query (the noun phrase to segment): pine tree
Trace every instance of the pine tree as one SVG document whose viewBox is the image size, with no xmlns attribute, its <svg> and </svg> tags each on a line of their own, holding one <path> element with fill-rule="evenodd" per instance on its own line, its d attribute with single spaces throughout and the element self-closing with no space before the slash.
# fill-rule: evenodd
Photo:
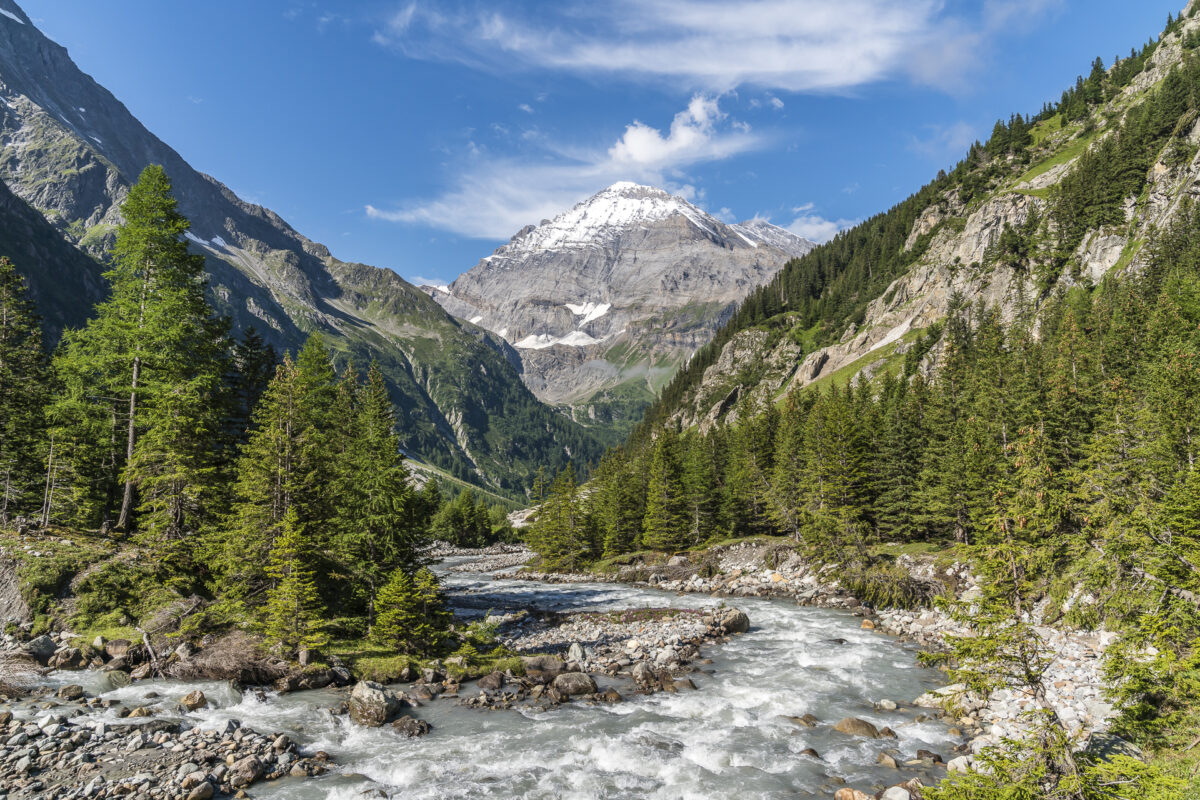
<svg viewBox="0 0 1200 800">
<path fill-rule="evenodd" d="M 593 518 L 588 515 L 581 500 L 573 466 L 569 465 L 557 476 L 527 531 L 528 544 L 541 556 L 545 568 L 571 571 L 581 567 L 601 552 L 598 529 Z"/>
<path fill-rule="evenodd" d="M 178 211 L 166 173 L 155 164 L 144 170 L 121 209 L 125 221 L 118 230 L 111 269 L 105 275 L 112 287 L 111 298 L 97 306 L 96 315 L 82 331 L 68 332 L 54 366 L 65 387 L 50 415 L 61 429 L 56 434 L 76 480 L 92 485 L 76 485 L 75 497 L 92 522 L 116 510 L 116 527 L 127 530 L 133 526 L 137 490 L 143 490 L 152 527 L 173 535 L 190 526 L 178 514 L 188 504 L 183 495 L 200 495 L 207 487 L 193 483 L 210 477 L 208 470 L 172 467 L 165 479 L 156 468 L 165 447 L 175 447 L 186 437 L 160 430 L 151 452 L 139 453 L 139 442 L 145 433 L 161 425 L 205 437 L 218 431 L 226 347 L 225 322 L 215 318 L 205 298 L 204 258 L 189 253 L 183 235 L 191 225 Z M 180 464 L 189 460 L 189 453 L 171 453 Z"/>
<path fill-rule="evenodd" d="M 380 589 L 375 600 L 378 617 L 371 636 L 374 640 L 404 653 L 425 654 L 436 652 L 444 643 L 450 618 L 435 577 L 428 569 L 422 569 L 411 575 L 403 569 L 396 569 Z"/>
<path fill-rule="evenodd" d="M 267 574 L 273 584 L 267 593 L 264 628 L 267 639 L 281 648 L 285 655 L 291 655 L 303 650 L 318 650 L 329 641 L 323 632 L 322 609 L 315 583 L 314 574 L 309 562 L 310 558 L 296 513 L 293 509 L 285 515 L 281 531 L 271 550 Z"/>
<path fill-rule="evenodd" d="M 369 625 L 373 618 L 373 600 L 380 585 L 396 568 L 412 569 L 416 562 L 417 531 L 412 518 L 413 489 L 394 429 L 395 422 L 393 409 L 380 368 L 373 361 L 354 411 L 353 438 L 349 441 L 339 466 L 336 487 L 338 510 L 338 557 L 355 584 L 366 593 Z"/>
<path fill-rule="evenodd" d="M 650 464 L 645 515 L 643 522 L 643 543 L 646 548 L 668 552 L 688 546 L 690 542 L 690 524 L 686 492 L 682 478 L 682 467 L 680 462 L 678 434 L 667 430 L 661 432 L 656 442 Z"/>
<path fill-rule="evenodd" d="M 0 482 L 0 520 L 6 522 L 13 514 L 34 510 L 42 472 L 38 456 L 46 433 L 44 411 L 49 392 L 48 358 L 43 347 L 39 318 L 27 294 L 25 282 L 9 259 L 0 257 Z"/>
</svg>

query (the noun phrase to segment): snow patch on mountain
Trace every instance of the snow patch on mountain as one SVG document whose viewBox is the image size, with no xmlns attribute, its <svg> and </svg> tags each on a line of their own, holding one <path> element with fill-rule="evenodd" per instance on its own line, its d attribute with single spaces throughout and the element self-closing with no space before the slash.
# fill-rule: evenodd
<svg viewBox="0 0 1200 800">
<path fill-rule="evenodd" d="M 777 226 L 764 219 L 756 218 L 729 227 L 745 239 L 774 247 L 796 258 L 802 257 L 816 247 L 815 243 Z"/>
<path fill-rule="evenodd" d="M 2 9 L 0 9 L 0 14 L 20 24 L 25 24 L 23 20 L 22 20 L 12 12 Z"/>
<path fill-rule="evenodd" d="M 583 347 L 600 343 L 604 339 L 597 339 L 581 331 L 573 331 L 562 337 L 555 337 L 548 334 L 532 334 L 515 343 L 514 347 L 521 349 L 541 350 L 557 345 L 564 345 L 574 347 Z"/>
<path fill-rule="evenodd" d="M 583 304 L 574 304 L 568 303 L 564 305 L 575 315 L 584 317 L 577 323 L 581 326 L 605 315 L 613 307 L 608 303 L 598 304 L 589 301 Z"/>
</svg>

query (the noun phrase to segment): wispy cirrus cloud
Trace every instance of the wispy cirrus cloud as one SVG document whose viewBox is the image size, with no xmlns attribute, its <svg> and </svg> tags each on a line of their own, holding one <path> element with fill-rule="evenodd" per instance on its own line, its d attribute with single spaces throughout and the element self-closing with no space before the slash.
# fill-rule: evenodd
<svg viewBox="0 0 1200 800">
<path fill-rule="evenodd" d="M 390 209 L 367 205 L 366 212 L 371 218 L 396 222 L 422 224 L 474 238 L 505 239 L 525 225 L 549 218 L 617 180 L 628 180 L 656 184 L 695 198 L 697 190 L 686 182 L 688 166 L 720 160 L 762 147 L 768 139 L 728 116 L 715 97 L 697 93 L 683 110 L 675 115 L 666 131 L 637 120 L 627 125 L 623 134 L 609 147 L 590 150 L 545 143 L 539 159 L 497 158 L 479 150 L 471 151 L 452 182 L 451 188 L 440 196 Z"/>
<path fill-rule="evenodd" d="M 495 69 L 538 68 L 672 82 L 694 89 L 721 93 L 745 84 L 793 92 L 838 92 L 881 80 L 903 78 L 934 84 L 958 83 L 966 64 L 974 59 L 977 30 L 946 13 L 944 0 L 840 0 L 746 0 L 737 4 L 719 0 L 612 0 L 606 3 L 585 3 L 573 0 L 532 12 L 505 4 L 461 0 L 457 3 L 409 2 L 397 9 L 375 30 L 373 40 L 417 58 L 452 60 Z M 990 0 L 994 3 L 1045 2 L 1049 0 Z M 1006 17 L 1005 9 L 997 9 L 996 18 Z"/>
</svg>

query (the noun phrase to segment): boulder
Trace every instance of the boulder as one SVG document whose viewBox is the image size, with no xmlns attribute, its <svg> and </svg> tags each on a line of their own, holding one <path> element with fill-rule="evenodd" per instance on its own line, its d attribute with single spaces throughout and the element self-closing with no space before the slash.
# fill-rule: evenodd
<svg viewBox="0 0 1200 800">
<path fill-rule="evenodd" d="M 553 655 L 547 655 L 543 656 L 522 656 L 521 660 L 525 670 L 528 673 L 544 673 L 551 676 L 555 676 L 565 671 L 566 665 L 560 657 Z"/>
<path fill-rule="evenodd" d="M 388 722 L 404 705 L 403 699 L 394 692 L 380 684 L 370 681 L 360 681 L 353 690 L 349 703 L 349 711 L 351 719 L 358 724 L 370 727 L 378 727 Z"/>
<path fill-rule="evenodd" d="M 106 670 L 103 674 L 103 678 L 109 690 L 122 688 L 130 685 L 132 679 L 129 673 L 121 670 Z"/>
<path fill-rule="evenodd" d="M 834 796 L 834 800 L 873 800 L 872 796 L 858 790 L 847 787 L 843 787 L 836 792 Z"/>
<path fill-rule="evenodd" d="M 657 683 L 658 679 L 654 670 L 645 662 L 639 662 L 633 667 L 632 674 L 635 683 L 643 687 L 650 686 Z"/>
<path fill-rule="evenodd" d="M 500 671 L 495 671 L 480 678 L 477 684 L 480 689 L 492 691 L 498 691 L 504 686 L 505 680 L 505 676 Z"/>
<path fill-rule="evenodd" d="M 237 788 L 248 786 L 261 777 L 265 770 L 263 763 L 255 756 L 251 755 L 234 762 L 229 768 L 228 781 L 232 787 Z"/>
<path fill-rule="evenodd" d="M 750 627 L 750 622 L 748 616 L 742 611 L 735 608 L 731 608 L 726 610 L 719 618 L 720 625 L 727 631 L 733 633 L 744 633 L 748 631 Z"/>
<path fill-rule="evenodd" d="M 877 758 L 877 763 L 885 767 L 893 769 L 899 769 L 899 766 L 894 757 L 886 753 L 880 752 Z"/>
<path fill-rule="evenodd" d="M 946 766 L 947 772 L 954 773 L 964 773 L 969 771 L 971 767 L 971 758 L 965 755 L 951 759 Z"/>
<path fill-rule="evenodd" d="M 108 657 L 113 658 L 121 657 L 127 655 L 132 645 L 131 641 L 124 639 L 117 639 L 106 642 L 104 646 L 104 651 Z"/>
<path fill-rule="evenodd" d="M 408 715 L 405 715 L 392 723 L 392 727 L 397 733 L 411 738 L 423 736 L 429 732 L 431 728 L 427 722 Z"/>
<path fill-rule="evenodd" d="M 57 649 L 55 642 L 48 635 L 41 635 L 23 645 L 22 649 L 28 654 L 36 660 L 43 666 L 47 665 Z"/>
<path fill-rule="evenodd" d="M 585 661 L 585 654 L 582 646 L 577 642 L 570 645 L 567 656 L 568 661 L 581 662 Z"/>
<path fill-rule="evenodd" d="M 74 684 L 70 684 L 60 687 L 57 693 L 57 698 L 65 700 L 78 700 L 84 696 L 84 690 L 80 685 Z"/>
<path fill-rule="evenodd" d="M 564 696 L 571 696 L 593 694 L 598 691 L 595 681 L 585 673 L 563 673 L 555 677 L 552 688 Z"/>
<path fill-rule="evenodd" d="M 908 790 L 902 786 L 893 786 L 884 791 L 880 796 L 880 800 L 912 800 L 912 796 Z"/>
<path fill-rule="evenodd" d="M 185 695 L 179 702 L 187 711 L 194 711 L 207 706 L 208 702 L 203 692 L 199 690 L 195 690 Z"/>
<path fill-rule="evenodd" d="M 69 647 L 56 653 L 50 660 L 50 665 L 62 669 L 79 669 L 86 665 L 87 660 L 79 648 Z"/>
<path fill-rule="evenodd" d="M 857 718 L 845 718 L 834 724 L 834 730 L 844 734 L 869 738 L 876 739 L 880 738 L 880 734 L 877 728 L 872 724 L 864 720 Z"/>
<path fill-rule="evenodd" d="M 186 796 L 186 800 L 210 800 L 214 797 L 215 791 L 213 786 L 209 781 L 204 781 L 193 788 Z"/>
</svg>

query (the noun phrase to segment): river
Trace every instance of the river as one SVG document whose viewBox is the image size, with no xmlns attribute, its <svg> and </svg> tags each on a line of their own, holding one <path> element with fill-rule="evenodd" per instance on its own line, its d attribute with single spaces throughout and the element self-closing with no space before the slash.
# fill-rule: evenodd
<svg viewBox="0 0 1200 800">
<path fill-rule="evenodd" d="M 267 696 L 265 702 L 249 691 L 240 697 L 223 684 L 144 681 L 103 696 L 135 702 L 152 690 L 169 699 L 201 687 L 214 706 L 188 715 L 190 724 L 208 728 L 233 717 L 261 732 L 286 732 L 306 750 L 325 750 L 339 763 L 335 772 L 316 779 L 288 779 L 252 787 L 253 798 L 348 800 L 361 797 L 434 798 L 721 798 L 755 799 L 831 797 L 838 778 L 860 789 L 894 784 L 917 773 L 877 765 L 882 750 L 898 751 L 898 761 L 913 758 L 920 747 L 949 758 L 953 742 L 940 721 L 915 722 L 916 711 L 880 712 L 874 704 L 883 699 L 905 702 L 940 683 L 940 673 L 918 666 L 914 649 L 887 636 L 860 629 L 860 619 L 846 612 L 797 606 L 787 601 L 741 598 L 733 602 L 750 616 L 752 630 L 704 652 L 714 662 L 691 676 L 699 691 L 636 696 L 623 684 L 598 677 L 600 686 L 616 685 L 629 699 L 616 705 L 567 704 L 549 711 L 482 711 L 460 707 L 447 699 L 425 705 L 415 713 L 434 727 L 425 738 L 406 740 L 387 728 L 365 729 L 327 712 L 346 695 L 330 690 Z M 643 607 L 703 607 L 720 601 L 702 596 L 681 596 L 616 584 L 551 584 L 493 580 L 481 574 L 442 573 L 452 604 L 471 609 L 530 607 L 578 610 L 613 610 Z M 833 732 L 829 725 L 849 715 L 894 729 L 898 739 L 862 740 Z M 63 672 L 50 676 L 55 683 L 86 683 L 95 673 Z M 807 713 L 827 723 L 808 730 L 784 718 Z M 817 750 L 819 758 L 801 754 L 807 747 Z"/>
</svg>

